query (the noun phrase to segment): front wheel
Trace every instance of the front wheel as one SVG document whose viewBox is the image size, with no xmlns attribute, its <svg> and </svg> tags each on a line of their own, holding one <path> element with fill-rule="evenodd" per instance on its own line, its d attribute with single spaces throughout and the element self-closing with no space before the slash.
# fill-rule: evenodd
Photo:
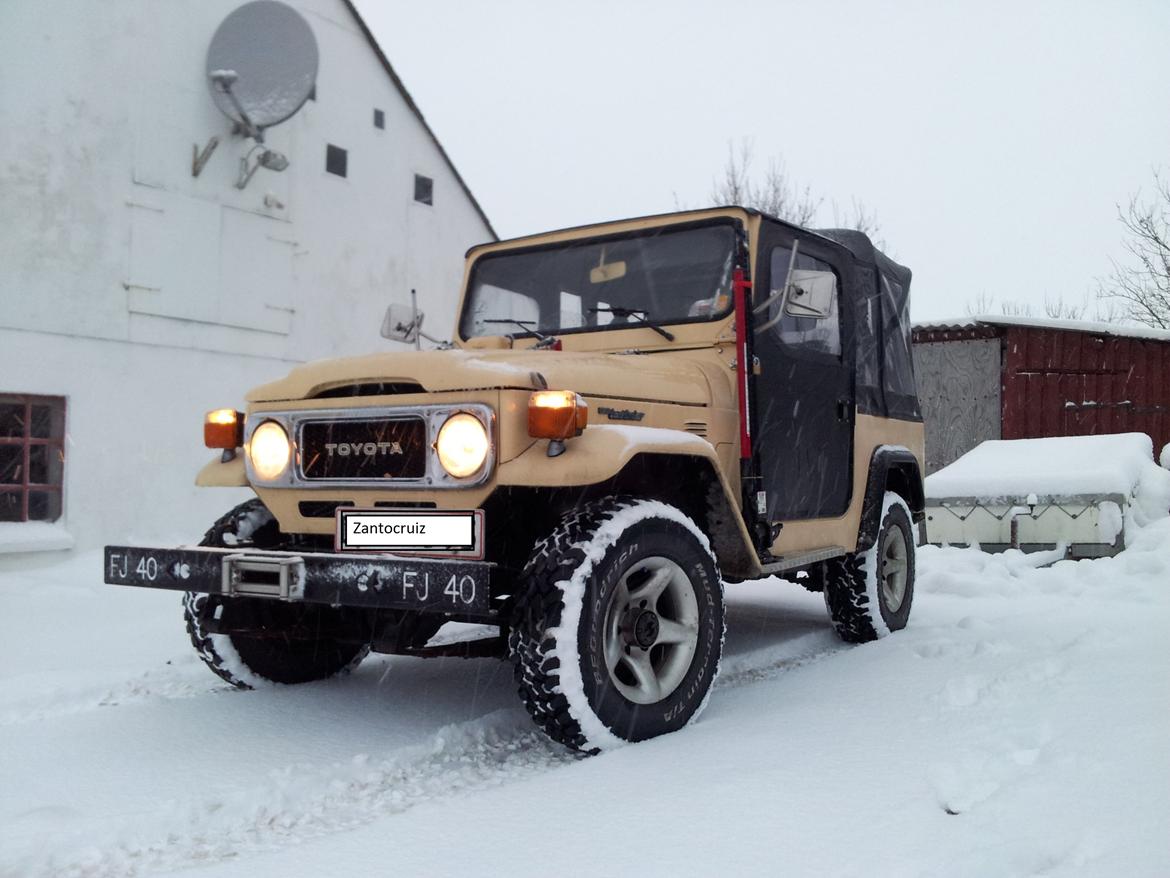
<svg viewBox="0 0 1170 878">
<path fill-rule="evenodd" d="M 270 683 L 294 684 L 324 679 L 354 669 L 367 654 L 370 646 L 359 637 L 347 636 L 358 633 L 338 609 L 326 606 L 289 603 L 263 598 L 234 598 L 226 601 L 218 596 L 189 592 L 184 595 L 184 617 L 189 637 L 201 659 L 215 674 L 238 688 L 247 689 Z M 259 499 L 249 500 L 222 516 L 207 532 L 199 545 L 218 547 L 273 547 L 280 537 L 276 521 Z M 209 632 L 211 618 L 223 622 L 242 610 L 249 624 L 230 634 Z"/>
<path fill-rule="evenodd" d="M 824 591 L 825 602 L 839 635 L 847 642 L 860 643 L 872 641 L 906 627 L 913 599 L 915 579 L 915 547 L 911 511 L 901 496 L 891 492 L 885 492 L 875 543 L 867 551 L 847 555 L 827 562 Z"/>
<path fill-rule="evenodd" d="M 520 693 L 531 716 L 549 736 L 571 748 L 590 753 L 674 731 L 696 718 L 704 705 L 718 666 L 724 634 L 724 612 L 721 582 L 708 541 L 691 519 L 674 507 L 658 502 L 613 497 L 594 502 L 567 516 L 551 535 L 537 544 L 524 570 L 513 616 L 509 645 Z"/>
</svg>

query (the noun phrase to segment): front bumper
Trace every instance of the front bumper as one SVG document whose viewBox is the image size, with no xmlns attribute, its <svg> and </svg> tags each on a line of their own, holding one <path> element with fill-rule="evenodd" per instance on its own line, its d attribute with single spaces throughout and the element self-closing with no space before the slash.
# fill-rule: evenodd
<svg viewBox="0 0 1170 878">
<path fill-rule="evenodd" d="M 236 597 L 260 598 L 372 609 L 399 609 L 464 618 L 490 620 L 495 617 L 489 589 L 491 562 L 421 558 L 385 555 L 340 554 L 198 547 L 168 548 L 109 546 L 105 548 L 104 579 L 105 583 Z"/>
</svg>

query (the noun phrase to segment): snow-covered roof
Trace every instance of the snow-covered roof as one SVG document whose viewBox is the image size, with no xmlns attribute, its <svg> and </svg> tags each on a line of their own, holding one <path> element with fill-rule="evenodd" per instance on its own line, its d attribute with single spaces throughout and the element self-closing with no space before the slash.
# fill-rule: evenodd
<svg viewBox="0 0 1170 878">
<path fill-rule="evenodd" d="M 992 315 L 978 315 L 964 318 L 915 323 L 914 330 L 925 332 L 939 332 L 977 328 L 981 326 L 1011 326 L 1055 330 L 1075 331 L 1103 335 L 1164 341 L 1170 341 L 1170 330 L 1125 324 L 1020 316 Z"/>
<path fill-rule="evenodd" d="M 1155 464 L 1151 439 L 1143 433 L 985 441 L 954 462 L 926 478 L 925 489 L 928 498 L 939 500 L 950 498 L 974 498 L 1022 501 L 1030 495 L 1044 497 L 1113 494 L 1137 498 L 1149 515 L 1165 515 L 1170 503 L 1170 473 Z"/>
</svg>

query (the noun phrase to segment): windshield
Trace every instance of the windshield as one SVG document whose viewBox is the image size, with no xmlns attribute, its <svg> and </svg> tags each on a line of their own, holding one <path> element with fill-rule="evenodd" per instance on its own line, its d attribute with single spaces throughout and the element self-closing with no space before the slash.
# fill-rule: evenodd
<svg viewBox="0 0 1170 878">
<path fill-rule="evenodd" d="M 634 326 L 642 323 L 667 324 L 712 320 L 724 316 L 731 307 L 731 283 L 735 249 L 735 226 L 725 223 L 684 229 L 659 228 L 633 234 L 576 241 L 525 251 L 485 256 L 474 265 L 460 326 L 461 336 L 552 334 Z"/>
</svg>

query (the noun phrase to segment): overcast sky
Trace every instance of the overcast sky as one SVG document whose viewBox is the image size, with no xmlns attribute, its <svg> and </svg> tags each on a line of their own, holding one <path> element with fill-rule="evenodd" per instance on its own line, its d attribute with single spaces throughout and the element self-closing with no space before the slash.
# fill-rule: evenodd
<svg viewBox="0 0 1170 878">
<path fill-rule="evenodd" d="M 960 316 L 980 293 L 1031 303 L 1041 311 L 1046 297 L 1081 303 L 1122 250 L 1115 206 L 1150 181 L 1153 166 L 1170 167 L 1170 2 L 1162 0 L 1107 2 L 889 3 L 855 0 L 779 3 L 395 3 L 357 0 L 364 17 L 501 237 L 706 204 L 731 142 L 749 137 L 761 172 L 771 156 L 782 157 L 792 178 L 825 198 L 821 223 L 833 225 L 833 201 L 845 212 L 855 197 L 876 213 L 890 252 L 914 271 L 913 310 L 918 321 Z"/>
</svg>

